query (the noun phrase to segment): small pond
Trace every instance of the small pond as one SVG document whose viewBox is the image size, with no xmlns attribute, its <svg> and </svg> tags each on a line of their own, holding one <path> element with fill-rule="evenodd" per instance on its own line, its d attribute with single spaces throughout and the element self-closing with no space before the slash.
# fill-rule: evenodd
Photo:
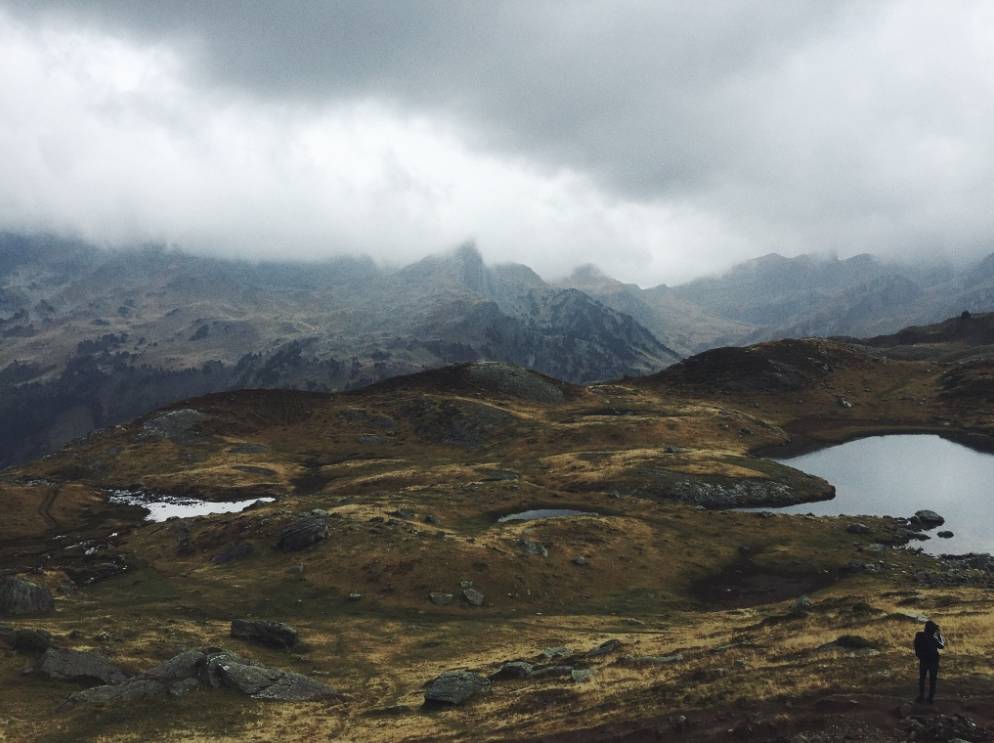
<svg viewBox="0 0 994 743">
<path fill-rule="evenodd" d="M 124 490 L 110 492 L 109 501 L 118 504 L 139 506 L 150 511 L 145 520 L 157 522 L 161 522 L 173 517 L 185 518 L 209 514 L 237 512 L 258 501 L 273 502 L 273 498 L 267 497 L 231 502 L 216 502 L 187 497 L 151 493 L 135 492 Z"/>
<path fill-rule="evenodd" d="M 514 521 L 520 521 L 575 516 L 598 516 L 598 513 L 569 509 L 535 509 L 507 515 L 498 519 L 499 523 Z"/>
<path fill-rule="evenodd" d="M 911 543 L 933 554 L 960 554 L 970 552 L 994 552 L 994 455 L 979 452 L 935 435 L 890 435 L 860 439 L 793 458 L 776 460 L 805 472 L 824 478 L 836 487 L 836 497 L 829 501 L 801 504 L 775 510 L 783 512 L 822 515 L 864 515 L 909 517 L 922 508 L 934 510 L 945 518 L 944 526 L 927 532 L 932 538 L 925 542 Z M 950 539 L 937 538 L 936 532 L 950 530 L 956 535 Z"/>
</svg>

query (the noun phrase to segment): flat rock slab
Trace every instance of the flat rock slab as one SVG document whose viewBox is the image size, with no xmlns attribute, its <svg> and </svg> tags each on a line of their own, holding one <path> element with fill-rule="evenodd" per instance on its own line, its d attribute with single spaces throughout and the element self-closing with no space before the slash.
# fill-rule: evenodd
<svg viewBox="0 0 994 743">
<path fill-rule="evenodd" d="M 29 581 L 7 576 L 0 584 L 0 614 L 13 616 L 34 615 L 44 614 L 53 611 L 55 606 L 54 597 L 48 588 Z"/>
<path fill-rule="evenodd" d="M 93 685 L 118 685 L 128 681 L 128 676 L 105 656 L 100 653 L 50 648 L 44 652 L 36 669 L 37 673 L 50 679 L 69 682 L 86 683 Z"/>
<path fill-rule="evenodd" d="M 468 671 L 448 671 L 436 678 L 424 695 L 426 702 L 454 705 L 461 705 L 477 694 L 489 692 L 491 687 L 490 681 L 481 675 Z"/>
</svg>

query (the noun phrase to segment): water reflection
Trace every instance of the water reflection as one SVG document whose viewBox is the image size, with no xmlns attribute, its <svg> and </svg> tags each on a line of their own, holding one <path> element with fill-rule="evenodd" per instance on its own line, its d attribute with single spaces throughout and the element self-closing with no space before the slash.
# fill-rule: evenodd
<svg viewBox="0 0 994 743">
<path fill-rule="evenodd" d="M 187 497 L 122 490 L 116 490 L 109 495 L 109 502 L 114 503 L 139 506 L 149 511 L 146 521 L 161 522 L 173 517 L 185 518 L 202 515 L 237 512 L 258 501 L 271 502 L 275 499 L 270 497 L 256 498 L 248 500 L 231 502 L 215 502 Z"/>
<path fill-rule="evenodd" d="M 994 552 L 994 532 L 989 528 L 994 519 L 994 499 L 991 492 L 994 481 L 994 455 L 978 452 L 935 435 L 892 435 L 861 439 L 786 460 L 777 460 L 808 473 L 823 477 L 836 487 L 837 497 L 830 501 L 797 505 L 776 510 L 793 513 L 812 513 L 816 515 L 884 515 L 909 517 L 921 509 L 932 509 L 947 519 L 944 527 L 930 532 L 931 540 L 917 544 L 930 553 Z M 955 536 L 949 540 L 935 537 L 939 530 L 951 530 Z"/>
<path fill-rule="evenodd" d="M 570 509 L 533 509 L 500 517 L 497 522 L 502 522 L 539 519 L 586 515 L 594 516 L 599 515 L 596 513 Z"/>
</svg>

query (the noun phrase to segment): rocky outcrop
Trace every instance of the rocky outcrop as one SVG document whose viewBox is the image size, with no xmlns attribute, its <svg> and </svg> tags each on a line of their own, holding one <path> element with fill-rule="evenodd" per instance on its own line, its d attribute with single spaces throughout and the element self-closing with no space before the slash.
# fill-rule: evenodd
<svg viewBox="0 0 994 743">
<path fill-rule="evenodd" d="M 303 550 L 327 538 L 328 534 L 328 513 L 320 509 L 315 509 L 281 530 L 277 539 L 276 548 L 287 552 Z"/>
<path fill-rule="evenodd" d="M 47 587 L 24 580 L 11 577 L 7 577 L 0 584 L 0 614 L 13 616 L 45 614 L 54 610 L 55 605 L 53 596 Z"/>
<path fill-rule="evenodd" d="M 271 647 L 283 649 L 292 647 L 298 640 L 298 633 L 294 628 L 279 622 L 265 620 L 249 621 L 236 619 L 231 622 L 231 636 L 235 638 L 244 639 Z"/>
<path fill-rule="evenodd" d="M 424 695 L 426 703 L 454 705 L 461 705 L 477 694 L 489 692 L 491 687 L 490 681 L 481 675 L 468 671 L 448 671 L 436 678 Z"/>
<path fill-rule="evenodd" d="M 140 675 L 118 684 L 105 684 L 72 694 L 63 703 L 62 707 L 91 702 L 119 702 L 143 700 L 168 693 L 174 696 L 181 696 L 199 687 L 214 689 L 230 688 L 257 699 L 275 701 L 313 701 L 337 695 L 334 689 L 302 675 L 263 665 L 222 649 L 212 649 L 186 651 Z"/>
</svg>

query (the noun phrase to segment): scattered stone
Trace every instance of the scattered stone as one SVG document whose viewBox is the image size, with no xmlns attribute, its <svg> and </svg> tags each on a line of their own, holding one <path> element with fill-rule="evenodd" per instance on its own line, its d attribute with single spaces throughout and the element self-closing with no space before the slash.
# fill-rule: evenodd
<svg viewBox="0 0 994 743">
<path fill-rule="evenodd" d="M 792 615 L 797 616 L 805 614 L 812 608 L 812 602 L 808 596 L 803 595 L 794 602 L 790 608 L 789 613 Z"/>
<path fill-rule="evenodd" d="M 667 446 L 665 449 L 665 453 L 673 454 L 677 454 L 681 451 L 678 447 L 674 446 Z"/>
<path fill-rule="evenodd" d="M 298 633 L 294 628 L 279 622 L 265 620 L 251 621 L 236 619 L 231 622 L 230 634 L 234 638 L 245 639 L 275 648 L 285 649 L 293 646 L 298 640 Z"/>
<path fill-rule="evenodd" d="M 461 705 L 477 694 L 489 692 L 491 687 L 490 681 L 479 674 L 468 671 L 447 671 L 435 679 L 424 695 L 426 703 L 437 703 L 453 705 Z"/>
<path fill-rule="evenodd" d="M 286 526 L 279 534 L 276 546 L 280 550 L 288 552 L 302 550 L 328 537 L 328 513 L 317 508 L 308 514 Z"/>
<path fill-rule="evenodd" d="M 231 564 L 247 558 L 254 553 L 254 546 L 248 542 L 240 542 L 230 545 L 214 556 L 210 561 L 214 564 Z"/>
<path fill-rule="evenodd" d="M 447 605 L 451 603 L 454 597 L 454 595 L 450 593 L 440 592 L 430 592 L 429 597 L 433 604 L 441 606 Z"/>
<path fill-rule="evenodd" d="M 516 541 L 516 545 L 525 551 L 525 552 L 543 557 L 548 557 L 548 551 L 546 547 L 540 543 L 535 542 L 524 538 L 518 538 Z"/>
<path fill-rule="evenodd" d="M 588 564 L 588 560 L 584 556 L 580 556 L 573 559 L 572 563 L 579 566 L 585 566 Z"/>
<path fill-rule="evenodd" d="M 398 508 L 390 513 L 390 515 L 395 516 L 399 518 L 406 519 L 412 519 L 415 515 L 415 511 L 411 509 L 407 508 Z"/>
<path fill-rule="evenodd" d="M 512 661 L 504 663 L 488 677 L 491 681 L 513 679 L 523 679 L 528 677 L 533 671 L 533 665 L 523 661 Z"/>
<path fill-rule="evenodd" d="M 438 518 L 431 514 L 426 514 L 423 519 L 424 523 L 432 525 L 441 525 L 441 521 Z"/>
<path fill-rule="evenodd" d="M 837 403 L 840 407 L 847 408 L 852 408 L 853 404 L 844 397 L 837 397 Z"/>
<path fill-rule="evenodd" d="M 99 685 L 118 685 L 128 680 L 128 676 L 102 654 L 93 652 L 49 648 L 42 656 L 36 668 L 38 674 L 54 680 Z"/>
<path fill-rule="evenodd" d="M 542 651 L 542 656 L 548 659 L 567 656 L 571 654 L 571 651 L 565 647 L 551 647 Z"/>
<path fill-rule="evenodd" d="M 865 524 L 859 523 L 851 523 L 846 528 L 847 532 L 855 534 L 867 535 L 873 533 L 873 529 Z"/>
<path fill-rule="evenodd" d="M 362 594 L 358 593 L 350 593 L 347 598 L 350 601 L 358 601 L 362 598 Z"/>
<path fill-rule="evenodd" d="M 484 603 L 484 595 L 480 592 L 472 588 L 467 588 L 463 590 L 463 596 L 471 606 L 481 607 Z"/>
<path fill-rule="evenodd" d="M 571 679 L 574 683 L 581 683 L 590 680 L 599 673 L 593 669 L 573 669 L 570 675 Z"/>
<path fill-rule="evenodd" d="M 44 614 L 53 611 L 55 604 L 53 595 L 47 587 L 28 581 L 12 577 L 7 577 L 0 584 L 0 614 L 15 616 Z"/>
<path fill-rule="evenodd" d="M 955 535 L 952 531 L 945 530 L 937 532 L 937 536 L 940 538 L 947 539 L 951 538 Z"/>
</svg>

